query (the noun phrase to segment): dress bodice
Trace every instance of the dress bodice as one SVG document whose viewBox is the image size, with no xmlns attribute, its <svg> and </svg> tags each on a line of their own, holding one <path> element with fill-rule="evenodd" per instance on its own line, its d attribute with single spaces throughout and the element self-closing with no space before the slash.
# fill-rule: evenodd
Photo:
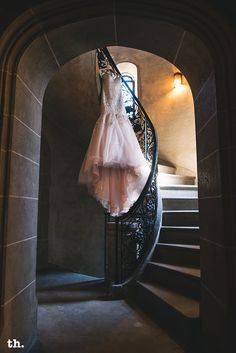
<svg viewBox="0 0 236 353">
<path fill-rule="evenodd" d="M 123 103 L 121 78 L 120 76 L 115 76 L 111 74 L 107 73 L 102 76 L 103 87 L 101 103 L 101 114 L 110 114 L 114 117 L 118 117 L 120 118 L 124 117 L 127 119 L 126 115 L 126 111 Z"/>
</svg>

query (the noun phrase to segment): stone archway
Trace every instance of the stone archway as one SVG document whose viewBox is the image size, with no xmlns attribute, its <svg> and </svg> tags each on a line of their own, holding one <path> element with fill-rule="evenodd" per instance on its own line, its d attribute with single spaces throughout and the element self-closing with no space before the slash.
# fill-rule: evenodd
<svg viewBox="0 0 236 353">
<path fill-rule="evenodd" d="M 202 280 L 202 297 L 201 306 L 202 328 L 204 340 L 220 352 L 230 351 L 230 327 L 233 317 L 235 287 L 233 283 L 235 243 L 233 237 L 235 226 L 233 219 L 235 194 L 234 169 L 232 163 L 235 153 L 233 138 L 236 128 L 232 118 L 236 108 L 233 98 L 234 66 L 233 38 L 221 19 L 215 22 L 215 15 L 211 15 L 206 8 L 192 7 L 184 2 L 178 5 L 181 12 L 176 13 L 174 1 L 165 1 L 148 6 L 142 4 L 134 10 L 131 3 L 117 4 L 115 11 L 113 3 L 96 5 L 95 0 L 86 6 L 73 1 L 68 4 L 62 2 L 58 5 L 54 2 L 40 6 L 28 11 L 18 18 L 3 35 L 1 49 L 1 87 L 2 109 L 1 154 L 1 212 L 2 250 L 1 347 L 4 353 L 8 351 L 6 344 L 8 338 L 17 338 L 24 344 L 26 352 L 34 340 L 36 332 L 35 270 L 39 164 L 39 148 L 42 100 L 47 84 L 59 67 L 74 57 L 97 47 L 111 45 L 121 45 L 149 51 L 165 58 L 180 68 L 187 78 L 192 89 L 195 105 L 198 160 L 200 209 Z"/>
</svg>

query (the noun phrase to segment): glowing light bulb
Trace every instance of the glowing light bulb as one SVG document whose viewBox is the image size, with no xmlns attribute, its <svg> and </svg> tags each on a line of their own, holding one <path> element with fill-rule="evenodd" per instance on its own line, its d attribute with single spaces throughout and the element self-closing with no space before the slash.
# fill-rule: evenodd
<svg viewBox="0 0 236 353">
<path fill-rule="evenodd" d="M 174 87 L 176 88 L 180 88 L 183 84 L 183 77 L 182 73 L 178 72 L 177 72 L 175 73 L 174 74 Z"/>
</svg>

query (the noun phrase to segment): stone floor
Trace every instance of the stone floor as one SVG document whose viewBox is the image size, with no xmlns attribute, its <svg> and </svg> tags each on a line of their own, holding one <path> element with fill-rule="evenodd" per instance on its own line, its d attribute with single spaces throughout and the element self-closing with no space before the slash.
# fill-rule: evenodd
<svg viewBox="0 0 236 353">
<path fill-rule="evenodd" d="M 161 328 L 136 306 L 123 300 L 108 300 L 105 294 L 103 280 L 64 271 L 52 271 L 43 273 L 38 276 L 37 289 L 39 305 L 38 312 L 38 340 L 30 353 L 134 353 L 184 353 L 180 346 L 169 337 Z"/>
</svg>

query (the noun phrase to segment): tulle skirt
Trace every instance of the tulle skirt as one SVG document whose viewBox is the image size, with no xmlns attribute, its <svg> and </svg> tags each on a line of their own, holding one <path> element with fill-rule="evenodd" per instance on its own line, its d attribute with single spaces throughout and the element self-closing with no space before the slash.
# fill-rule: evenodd
<svg viewBox="0 0 236 353">
<path fill-rule="evenodd" d="M 131 124 L 127 116 L 118 116 L 114 113 L 112 114 L 103 114 L 98 120 L 94 128 L 92 136 L 87 152 L 80 170 L 79 179 L 79 184 L 86 184 L 90 193 L 103 205 L 112 216 L 119 216 L 128 211 L 137 199 L 144 188 L 150 172 L 150 166 L 144 157 Z"/>
</svg>

